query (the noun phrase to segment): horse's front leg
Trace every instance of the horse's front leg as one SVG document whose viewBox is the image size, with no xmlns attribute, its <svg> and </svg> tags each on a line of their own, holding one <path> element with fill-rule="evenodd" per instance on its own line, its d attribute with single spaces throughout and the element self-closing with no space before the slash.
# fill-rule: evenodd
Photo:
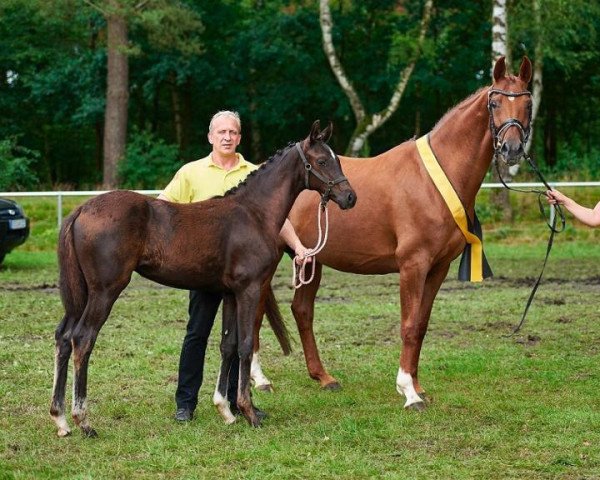
<svg viewBox="0 0 600 480">
<path fill-rule="evenodd" d="M 400 270 L 400 291 L 402 316 L 401 323 L 402 350 L 400 356 L 400 365 L 396 380 L 396 387 L 398 392 L 406 397 L 405 409 L 421 410 L 425 408 L 424 391 L 419 383 L 418 376 L 419 359 L 423 341 L 426 333 L 433 302 L 441 284 L 447 273 L 448 267 L 434 269 L 425 274 L 427 268 L 422 262 L 416 261 L 410 264 L 405 263 Z"/>
<path fill-rule="evenodd" d="M 250 377 L 251 364 L 253 354 L 254 334 L 254 323 L 260 296 L 260 283 L 253 283 L 241 292 L 236 295 L 237 319 L 239 368 L 239 380 L 237 404 L 239 409 L 251 425 L 255 427 L 260 426 L 260 420 L 257 415 L 251 399 L 250 388 L 251 384 Z"/>
<path fill-rule="evenodd" d="M 220 344 L 221 356 L 221 367 L 215 391 L 213 397 L 213 403 L 224 420 L 226 424 L 231 424 L 235 422 L 235 417 L 231 411 L 229 402 L 227 399 L 228 379 L 229 373 L 234 356 L 237 354 L 237 335 L 236 304 L 235 297 L 231 294 L 224 294 L 223 298 L 222 329 L 221 346 Z"/>
</svg>

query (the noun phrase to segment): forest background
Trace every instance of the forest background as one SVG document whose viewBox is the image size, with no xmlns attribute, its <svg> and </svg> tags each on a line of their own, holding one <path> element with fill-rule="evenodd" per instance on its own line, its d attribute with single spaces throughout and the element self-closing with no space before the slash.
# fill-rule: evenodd
<svg viewBox="0 0 600 480">
<path fill-rule="evenodd" d="M 246 158 L 258 164 L 289 142 L 305 137 L 313 120 L 334 121 L 333 149 L 346 153 L 358 123 L 352 106 L 333 73 L 324 51 L 318 1 L 206 0 L 2 0 L 0 10 L 0 191 L 48 189 L 162 188 L 183 163 L 205 156 L 210 151 L 206 136 L 209 119 L 217 110 L 232 109 L 242 114 L 243 135 L 240 150 Z M 367 112 L 376 112 L 386 108 L 402 73 L 415 61 L 397 110 L 370 136 L 359 152 L 361 156 L 378 154 L 414 136 L 426 133 L 449 108 L 490 81 L 493 1 L 469 0 L 331 0 L 332 37 L 337 56 Z M 530 150 L 543 172 L 554 180 L 596 180 L 600 171 L 600 4 L 581 0 L 507 0 L 509 70 L 517 70 L 523 54 L 542 67 L 544 82 Z M 116 147 L 107 138 L 105 127 L 119 130 L 111 138 L 122 138 L 121 153 L 112 173 L 107 176 L 106 151 Z M 107 121 L 107 100 L 111 94 L 125 107 L 125 121 Z M 426 6 L 432 8 L 422 40 L 418 41 Z M 516 180 L 527 179 L 530 170 L 522 168 Z M 119 85 L 120 90 L 110 90 L 111 74 Z"/>
</svg>

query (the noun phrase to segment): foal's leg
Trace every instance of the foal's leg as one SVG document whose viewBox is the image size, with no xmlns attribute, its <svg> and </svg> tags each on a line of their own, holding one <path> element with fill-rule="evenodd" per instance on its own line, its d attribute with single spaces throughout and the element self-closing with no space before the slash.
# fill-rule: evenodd
<svg viewBox="0 0 600 480">
<path fill-rule="evenodd" d="M 339 390 L 341 387 L 337 380 L 326 371 L 320 359 L 317 344 L 315 339 L 313 327 L 315 298 L 319 287 L 322 275 L 322 264 L 317 262 L 315 268 L 315 275 L 312 282 L 299 288 L 295 292 L 291 308 L 297 324 L 304 352 L 306 364 L 311 378 L 318 380 L 322 388 L 330 390 Z"/>
<path fill-rule="evenodd" d="M 238 339 L 238 354 L 240 362 L 239 375 L 239 383 L 237 403 L 240 410 L 251 425 L 255 427 L 260 426 L 260 420 L 257 415 L 251 399 L 250 390 L 250 371 L 253 348 L 253 340 L 254 322 L 260 296 L 260 283 L 254 283 L 249 285 L 246 289 L 236 295 L 236 304 Z"/>
<path fill-rule="evenodd" d="M 400 356 L 400 365 L 396 381 L 397 392 L 406 396 L 405 408 L 420 410 L 425 409 L 425 402 L 418 394 L 423 391 L 418 382 L 418 363 L 423 340 L 426 333 L 433 300 L 447 272 L 447 268 L 433 270 L 426 275 L 426 266 L 422 261 L 416 260 L 410 263 L 406 262 L 400 270 L 400 289 L 402 318 L 401 325 L 402 350 Z"/>
<path fill-rule="evenodd" d="M 237 354 L 237 333 L 236 310 L 236 304 L 235 297 L 231 294 L 223 294 L 223 301 L 222 326 L 222 334 L 220 347 L 221 353 L 221 364 L 220 371 L 215 391 L 213 395 L 213 403 L 224 420 L 226 424 L 231 424 L 235 422 L 235 417 L 231 411 L 229 401 L 227 400 L 228 380 L 229 371 L 231 367 L 233 356 Z"/>
<path fill-rule="evenodd" d="M 55 331 L 55 339 L 56 343 L 55 352 L 55 364 L 53 390 L 50 411 L 51 416 L 58 427 L 58 437 L 68 436 L 71 432 L 65 416 L 65 392 L 69 359 L 72 351 L 71 338 L 73 326 L 77 319 L 73 315 L 65 314 L 65 315 Z"/>
<path fill-rule="evenodd" d="M 72 337 L 72 343 L 74 363 L 74 376 L 72 410 L 72 416 L 75 422 L 81 429 L 84 435 L 88 437 L 96 437 L 97 433 L 91 426 L 87 417 L 87 382 L 89 359 L 93 349 L 99 332 L 106 320 L 114 303 L 124 286 L 109 291 L 105 290 L 98 292 L 90 290 L 87 305 L 80 321 L 75 327 Z"/>
</svg>

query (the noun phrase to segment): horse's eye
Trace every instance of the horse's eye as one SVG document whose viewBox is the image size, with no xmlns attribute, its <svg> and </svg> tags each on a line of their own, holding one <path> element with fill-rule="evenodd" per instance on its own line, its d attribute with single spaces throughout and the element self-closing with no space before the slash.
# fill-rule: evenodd
<svg viewBox="0 0 600 480">
<path fill-rule="evenodd" d="M 495 109 L 499 106 L 497 102 L 493 100 L 491 100 L 490 103 L 490 108 Z"/>
<path fill-rule="evenodd" d="M 325 158 L 319 158 L 317 161 L 317 163 L 321 166 L 322 166 L 326 165 L 327 161 L 327 159 Z"/>
</svg>

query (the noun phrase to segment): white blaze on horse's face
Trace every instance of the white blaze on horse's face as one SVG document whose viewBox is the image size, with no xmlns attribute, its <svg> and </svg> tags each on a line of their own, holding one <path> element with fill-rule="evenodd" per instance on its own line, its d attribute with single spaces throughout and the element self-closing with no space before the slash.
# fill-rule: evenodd
<svg viewBox="0 0 600 480">
<path fill-rule="evenodd" d="M 419 403 L 423 403 L 423 399 L 418 395 L 414 386 L 413 380 L 411 375 L 407 373 L 400 368 L 397 375 L 396 384 L 396 388 L 399 394 L 406 396 L 406 402 L 403 408 L 407 408 L 411 405 Z"/>
</svg>

